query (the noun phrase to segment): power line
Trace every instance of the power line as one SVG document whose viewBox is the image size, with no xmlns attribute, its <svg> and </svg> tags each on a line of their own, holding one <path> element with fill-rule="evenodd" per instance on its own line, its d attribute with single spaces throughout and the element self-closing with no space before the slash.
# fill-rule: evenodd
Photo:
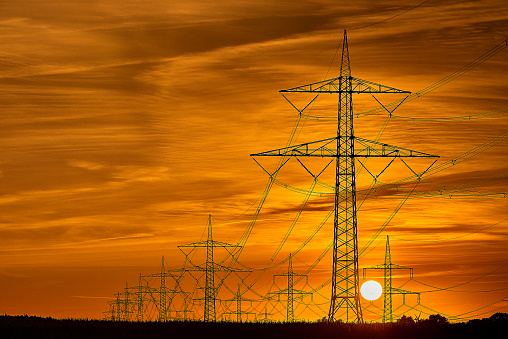
<svg viewBox="0 0 508 339">
<path fill-rule="evenodd" d="M 493 227 L 502 223 L 508 220 L 508 218 L 506 218 L 496 223 L 483 228 L 477 231 L 466 234 L 460 235 L 461 236 L 452 237 L 444 239 L 428 240 L 424 240 L 406 239 L 395 236 L 391 237 L 400 240 L 410 242 L 438 242 L 454 240 L 466 237 L 471 235 L 476 234 Z"/>
<path fill-rule="evenodd" d="M 475 278 L 465 282 L 459 284 L 444 288 L 440 288 L 426 283 L 424 283 L 413 278 L 412 280 L 418 283 L 435 289 L 435 290 L 420 291 L 420 293 L 428 293 L 444 291 L 450 290 L 456 287 L 462 286 L 473 282 L 479 280 L 496 272 L 502 269 L 507 266 L 508 266 L 508 263 L 506 263 L 493 270 Z"/>
<path fill-rule="evenodd" d="M 368 24 L 360 27 L 349 29 L 350 31 L 353 30 L 363 29 L 364 28 L 369 27 L 383 23 L 393 19 L 397 17 L 407 13 L 421 6 L 430 1 L 431 0 L 426 0 L 417 5 L 404 11 L 393 16 L 374 23 Z"/>
</svg>

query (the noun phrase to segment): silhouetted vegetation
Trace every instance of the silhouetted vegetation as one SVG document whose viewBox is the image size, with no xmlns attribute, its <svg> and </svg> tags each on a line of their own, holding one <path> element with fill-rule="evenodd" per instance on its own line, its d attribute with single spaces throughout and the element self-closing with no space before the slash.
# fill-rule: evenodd
<svg viewBox="0 0 508 339">
<path fill-rule="evenodd" d="M 498 333 L 506 333 L 508 326 L 508 313 L 496 313 L 489 318 L 472 320 L 465 323 L 451 323 L 444 317 L 438 314 L 432 315 L 427 319 L 420 319 L 416 321 L 410 317 L 404 316 L 393 323 L 352 324 L 339 322 L 333 323 L 326 322 L 266 323 L 240 323 L 228 322 L 206 323 L 196 321 L 159 323 L 155 322 L 122 322 L 91 320 L 75 320 L 69 319 L 63 320 L 26 316 L 0 316 L 0 338 L 143 338 L 151 336 L 193 338 L 237 338 L 241 339 L 258 338 L 264 339 L 299 338 L 407 338 L 415 339 L 424 338 L 476 338 L 493 337 Z"/>
</svg>

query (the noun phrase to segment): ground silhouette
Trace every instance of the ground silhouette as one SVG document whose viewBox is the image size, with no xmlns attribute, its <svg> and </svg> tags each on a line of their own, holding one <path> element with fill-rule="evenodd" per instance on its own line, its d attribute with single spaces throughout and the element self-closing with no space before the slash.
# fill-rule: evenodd
<svg viewBox="0 0 508 339">
<path fill-rule="evenodd" d="M 317 322 L 271 323 L 245 323 L 225 322 L 207 323 L 196 321 L 172 321 L 163 323 L 157 322 L 131 322 L 65 319 L 62 320 L 29 316 L 0 316 L 0 338 L 36 338 L 40 339 L 51 338 L 144 338 L 149 336 L 195 338 L 233 338 L 242 339 L 259 338 L 263 339 L 304 338 L 367 338 L 371 339 L 396 338 L 408 338 L 412 339 L 429 338 L 433 339 L 446 338 L 481 338 L 498 336 L 500 332 L 505 334 L 508 327 L 508 313 L 497 313 L 488 318 L 471 320 L 463 323 L 451 323 L 444 317 L 440 315 L 432 315 L 427 319 L 416 320 L 405 316 L 393 323 L 385 324 L 378 323 L 360 324 L 352 324 L 339 322 L 331 323 L 324 321 Z"/>
</svg>

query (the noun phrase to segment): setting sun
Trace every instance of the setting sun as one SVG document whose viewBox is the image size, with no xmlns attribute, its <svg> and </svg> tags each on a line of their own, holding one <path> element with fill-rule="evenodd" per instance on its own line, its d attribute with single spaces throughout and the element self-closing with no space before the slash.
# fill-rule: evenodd
<svg viewBox="0 0 508 339">
<path fill-rule="evenodd" d="M 371 280 L 362 284 L 360 291 L 361 294 L 363 298 L 370 301 L 378 299 L 381 296 L 382 292 L 382 287 L 378 282 Z"/>
</svg>

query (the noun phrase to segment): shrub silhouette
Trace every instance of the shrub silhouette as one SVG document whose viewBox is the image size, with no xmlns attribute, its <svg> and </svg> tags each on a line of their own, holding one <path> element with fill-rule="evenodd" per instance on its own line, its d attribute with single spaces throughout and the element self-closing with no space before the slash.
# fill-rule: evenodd
<svg viewBox="0 0 508 339">
<path fill-rule="evenodd" d="M 397 324 L 404 326 L 411 326 L 415 324 L 415 322 L 413 318 L 411 316 L 407 317 L 404 314 L 401 318 L 396 321 Z"/>
<path fill-rule="evenodd" d="M 445 325 L 449 324 L 448 319 L 445 317 L 441 315 L 437 314 L 433 315 L 430 315 L 427 321 L 431 324 L 434 325 Z"/>
</svg>

